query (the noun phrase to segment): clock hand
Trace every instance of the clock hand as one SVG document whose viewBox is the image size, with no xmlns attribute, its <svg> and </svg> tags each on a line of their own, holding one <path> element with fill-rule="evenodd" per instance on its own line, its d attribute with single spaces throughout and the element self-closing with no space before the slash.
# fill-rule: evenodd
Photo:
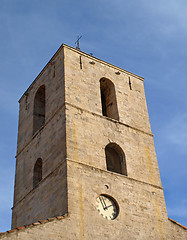
<svg viewBox="0 0 187 240">
<path fill-rule="evenodd" d="M 99 199 L 104 210 L 105 210 L 105 207 L 104 207 L 103 203 L 102 199 L 103 200 L 100 196 Z"/>
<path fill-rule="evenodd" d="M 105 201 L 102 196 L 102 200 L 104 204 L 104 210 L 105 210 L 107 206 L 106 205 Z"/>
<path fill-rule="evenodd" d="M 108 205 L 110 206 L 106 206 L 105 209 L 109 209 L 108 208 L 114 205 Z"/>
</svg>

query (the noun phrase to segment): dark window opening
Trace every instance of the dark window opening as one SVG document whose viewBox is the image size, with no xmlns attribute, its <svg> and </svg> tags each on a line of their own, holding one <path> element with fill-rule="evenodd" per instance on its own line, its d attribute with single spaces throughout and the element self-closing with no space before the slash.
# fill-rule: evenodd
<svg viewBox="0 0 187 240">
<path fill-rule="evenodd" d="M 39 183 L 42 179 L 42 159 L 40 158 L 38 159 L 37 160 L 34 167 L 33 182 L 33 188 L 35 188 Z"/>
<path fill-rule="evenodd" d="M 36 93 L 34 101 L 33 119 L 33 134 L 35 134 L 45 123 L 45 87 L 43 84 L 38 90 Z"/>
<path fill-rule="evenodd" d="M 102 106 L 102 112 L 103 116 L 107 116 L 106 107 L 106 102 L 105 95 L 102 89 L 101 88 L 101 92 Z"/>
<path fill-rule="evenodd" d="M 125 175 L 127 175 L 126 160 L 125 155 L 123 151 L 120 147 L 120 146 L 114 143 L 109 143 L 105 148 L 106 162 L 108 172 L 109 171 L 119 173 Z"/>
<path fill-rule="evenodd" d="M 108 79 L 104 78 L 101 78 L 100 81 L 101 100 L 102 106 L 102 112 L 103 116 L 106 116 L 113 119 L 118 120 L 119 120 L 119 115 L 117 105 L 116 95 L 115 91 L 115 87 L 113 83 Z"/>
<path fill-rule="evenodd" d="M 132 90 L 132 86 L 131 81 L 129 76 L 129 86 L 130 90 Z"/>
</svg>

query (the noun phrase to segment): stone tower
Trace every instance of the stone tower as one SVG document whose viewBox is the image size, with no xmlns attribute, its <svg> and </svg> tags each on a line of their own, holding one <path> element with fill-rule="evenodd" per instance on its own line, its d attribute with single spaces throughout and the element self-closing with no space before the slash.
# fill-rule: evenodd
<svg viewBox="0 0 187 240">
<path fill-rule="evenodd" d="M 19 230 L 19 239 L 32 239 L 33 235 L 38 236 L 38 239 L 135 239 L 184 239 L 186 235 L 186 229 L 168 219 L 155 151 L 152 132 L 150 126 L 144 91 L 143 78 L 68 46 L 63 44 L 20 99 L 19 122 L 14 199 L 12 222 L 12 229 L 37 222 L 41 224 L 43 220 L 50 219 L 67 214 L 63 220 L 55 220 L 30 229 Z M 28 235 L 24 238 L 23 230 Z"/>
</svg>

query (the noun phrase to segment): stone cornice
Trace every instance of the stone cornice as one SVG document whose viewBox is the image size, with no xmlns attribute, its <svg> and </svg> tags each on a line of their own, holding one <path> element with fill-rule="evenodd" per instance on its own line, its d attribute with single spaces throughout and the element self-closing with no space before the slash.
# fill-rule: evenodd
<svg viewBox="0 0 187 240">
<path fill-rule="evenodd" d="M 163 190 L 163 187 L 161 186 L 156 185 L 146 182 L 140 180 L 124 175 L 110 171 L 99 168 L 96 167 L 91 165 L 76 161 L 72 159 L 68 158 L 67 157 L 67 161 L 69 161 L 75 163 L 75 164 L 79 164 L 88 168 L 91 168 L 97 170 L 101 172 L 104 172 L 108 174 L 119 176 L 127 179 L 130 180 L 134 181 L 139 183 L 148 185 L 158 189 Z"/>
<path fill-rule="evenodd" d="M 142 81 L 144 81 L 144 78 L 130 72 L 114 65 L 109 63 L 105 61 L 90 55 L 82 51 L 76 49 L 65 44 L 62 44 L 52 57 L 41 71 L 38 75 L 25 92 L 19 100 L 18 102 L 20 103 L 20 102 L 25 95 L 27 95 L 27 92 L 31 89 L 38 79 L 48 67 L 51 64 L 53 64 L 53 61 L 58 54 L 60 53 L 63 48 L 66 48 L 77 53 L 78 54 L 86 57 L 90 59 L 99 63 L 101 63 L 108 66 L 113 68 L 118 71 L 120 71 L 129 75 L 130 76 L 134 77 Z"/>
<path fill-rule="evenodd" d="M 122 68 L 118 67 L 117 66 L 107 62 L 91 55 L 84 52 L 76 49 L 65 44 L 63 44 L 61 45 L 83 56 L 87 57 L 92 60 L 103 64 L 113 68 L 116 70 L 120 71 L 134 77 L 139 79 L 140 80 L 144 81 L 144 78 L 135 74 L 132 73 Z"/>
</svg>

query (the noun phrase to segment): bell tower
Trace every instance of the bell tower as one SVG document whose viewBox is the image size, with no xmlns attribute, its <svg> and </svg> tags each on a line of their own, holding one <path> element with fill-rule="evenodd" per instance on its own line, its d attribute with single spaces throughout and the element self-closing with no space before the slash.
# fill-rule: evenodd
<svg viewBox="0 0 187 240">
<path fill-rule="evenodd" d="M 169 226 L 165 203 L 154 146 L 153 137 L 150 126 L 143 84 L 143 78 L 68 46 L 63 44 L 20 99 L 18 139 L 16 162 L 16 169 L 12 228 L 30 224 L 34 222 L 67 214 L 68 218 L 62 222 L 72 234 L 65 234 L 63 239 L 167 239 Z M 67 224 L 72 223 L 70 229 Z"/>
</svg>

